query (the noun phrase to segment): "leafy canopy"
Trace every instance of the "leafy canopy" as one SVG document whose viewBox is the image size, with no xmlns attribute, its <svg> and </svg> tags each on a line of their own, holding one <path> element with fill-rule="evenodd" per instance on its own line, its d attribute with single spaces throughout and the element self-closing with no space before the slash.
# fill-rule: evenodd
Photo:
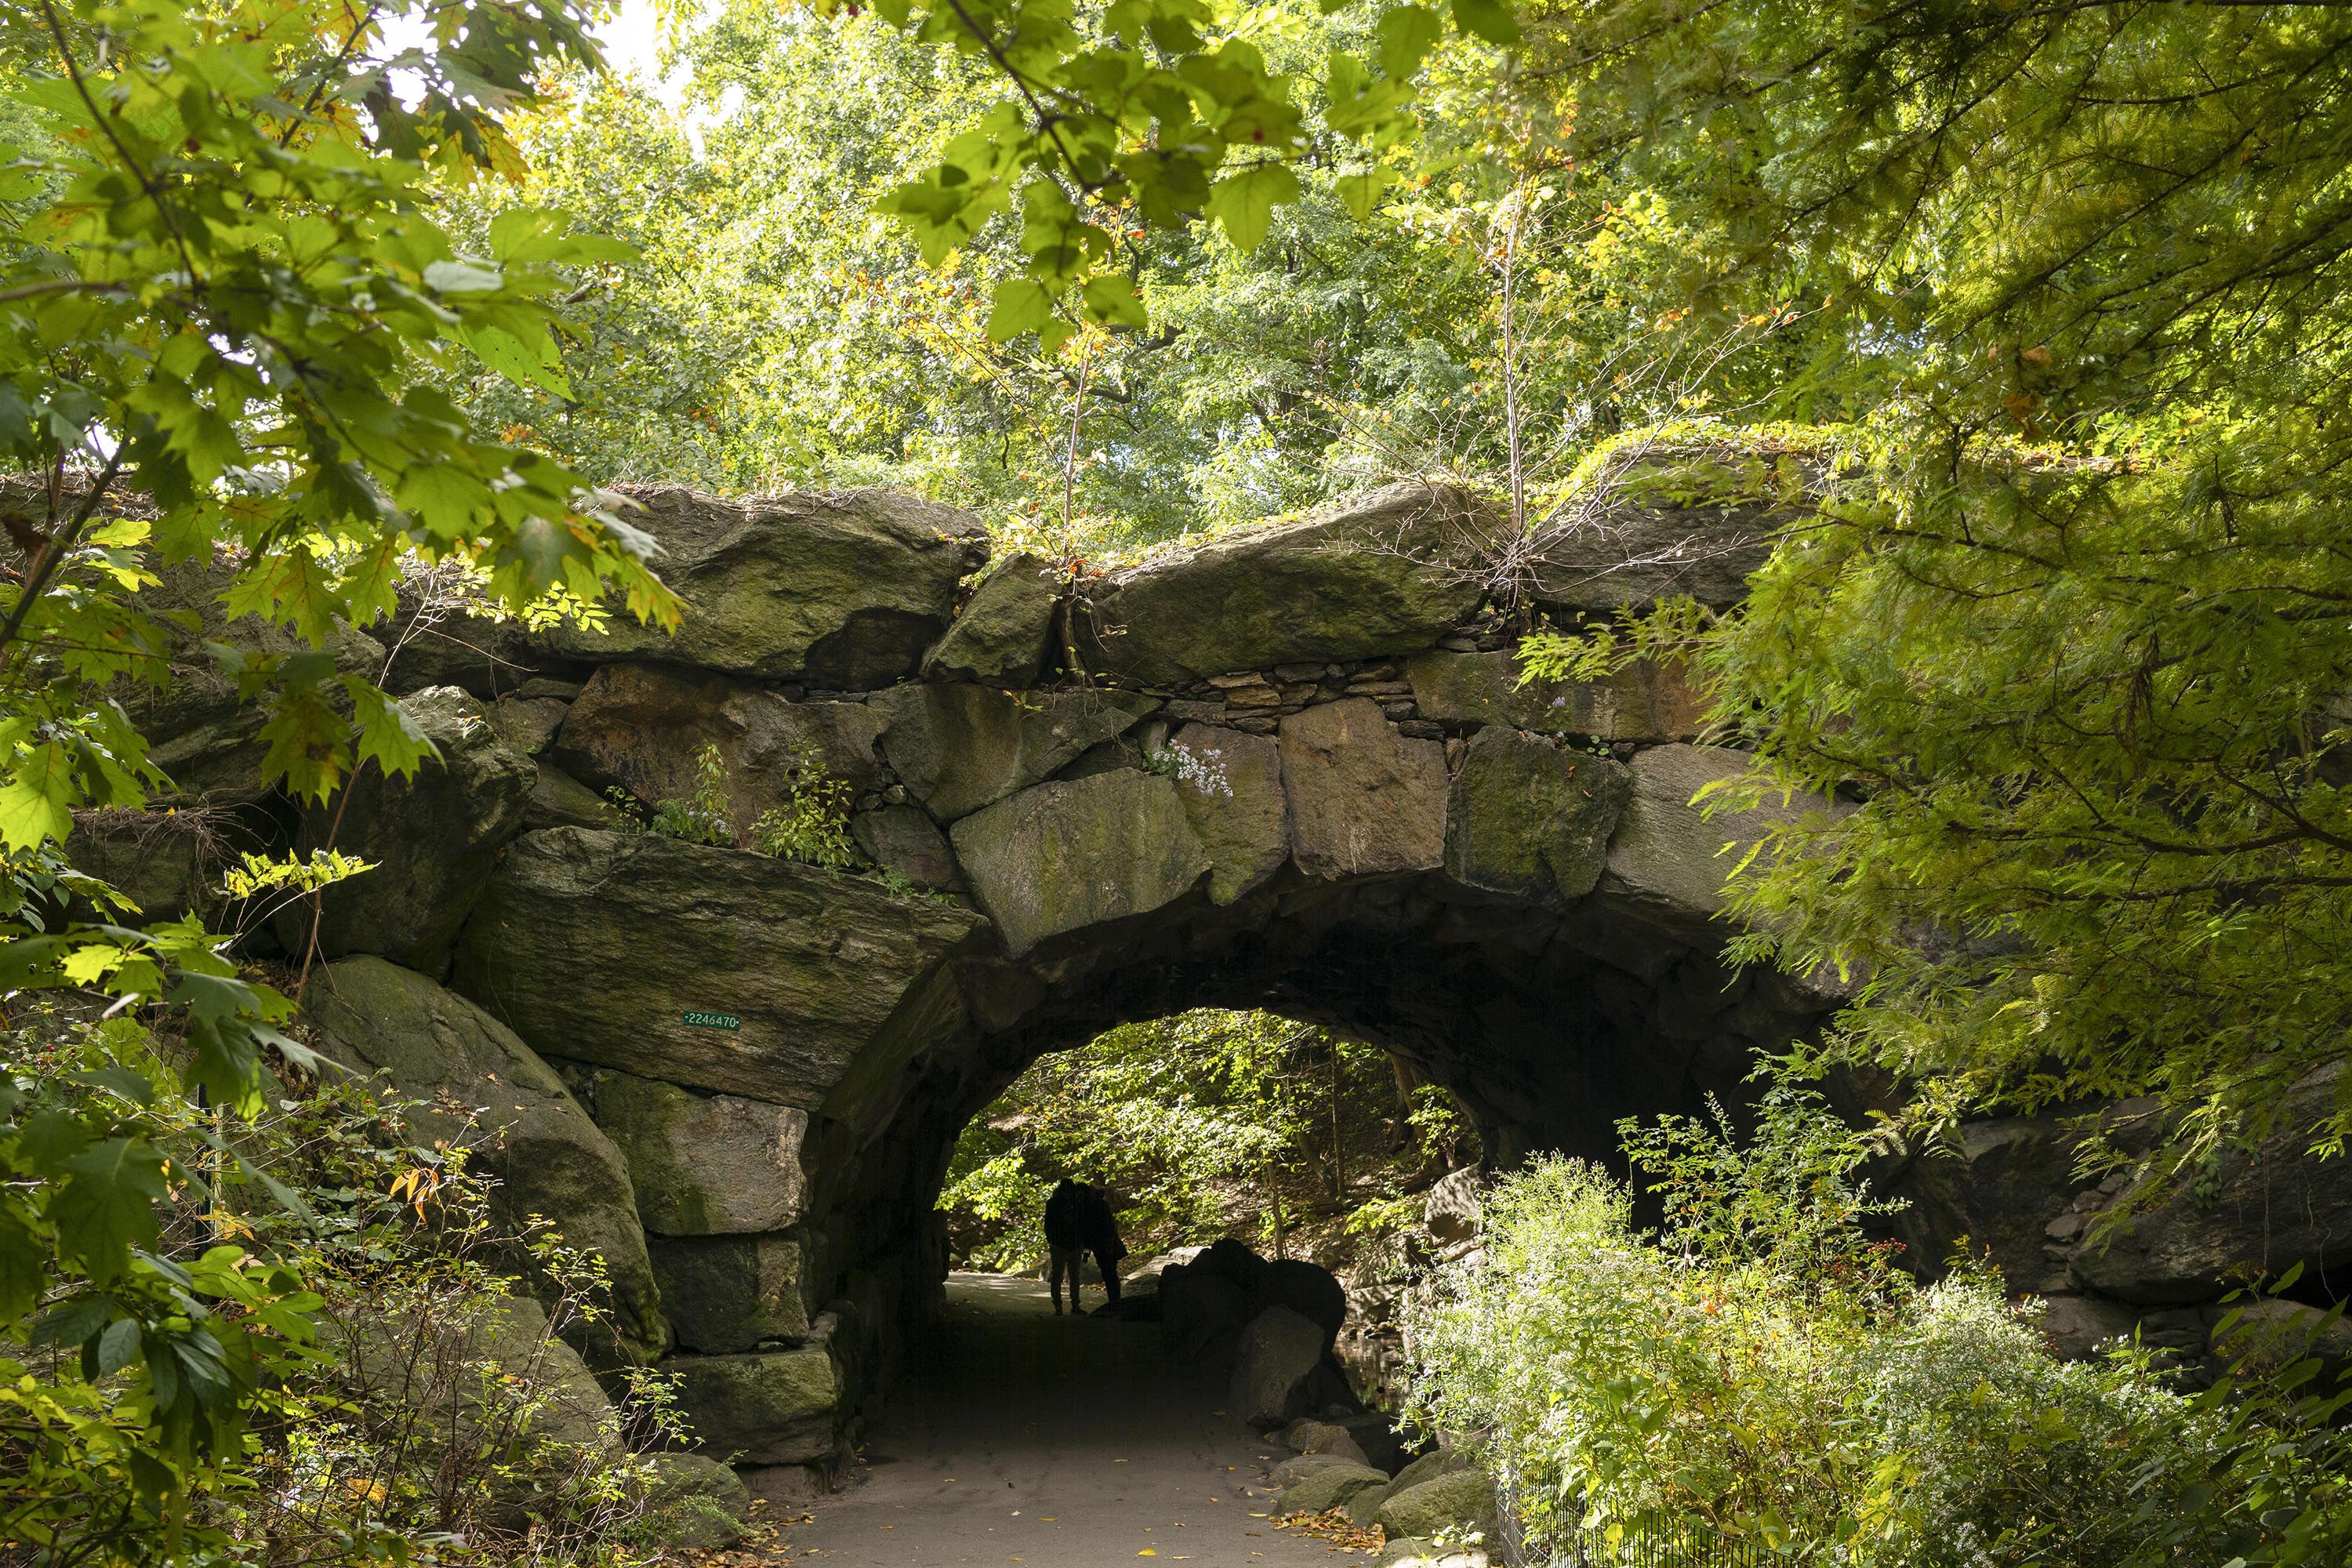
<svg viewBox="0 0 2352 1568">
<path fill-rule="evenodd" d="M 2352 824 L 2347 720 L 2352 423 L 2352 13 L 2295 5 L 1939 5 L 1869 13 L 1785 4 L 1717 7 L 1601 0 L 1550 10 L 1555 67 L 1579 84 L 1579 140 L 1622 168 L 1674 179 L 1724 237 L 1717 264 L 1689 283 L 1687 308 L 1726 317 L 1801 300 L 1837 326 L 1750 416 L 1713 431 L 1810 459 L 1815 511 L 1721 625 L 1685 616 L 1652 624 L 1653 644 L 1705 648 L 1727 725 L 1763 751 L 1767 787 L 1843 792 L 1862 807 L 1835 830 L 1791 834 L 1744 879 L 1750 953 L 1850 966 L 1871 979 L 1838 1048 L 1925 1078 L 1939 1105 L 2155 1093 L 2190 1117 L 2186 1152 L 2277 1107 L 2288 1084 L 2343 1057 L 2352 1004 Z M 2323 1143 L 2352 1129 L 2352 1074 L 2333 1115 Z M 1559 668 L 1592 642 L 1536 645 Z"/>
</svg>

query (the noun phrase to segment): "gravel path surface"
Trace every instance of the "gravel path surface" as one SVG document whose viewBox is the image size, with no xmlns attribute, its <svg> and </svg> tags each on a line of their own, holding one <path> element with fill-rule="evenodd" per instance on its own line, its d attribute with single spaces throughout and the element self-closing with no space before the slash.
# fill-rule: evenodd
<svg viewBox="0 0 2352 1568">
<path fill-rule="evenodd" d="M 1157 1326 L 1054 1316 L 1041 1282 L 994 1276 L 952 1276 L 947 1317 L 916 1347 L 891 1404 L 873 1425 L 864 1463 L 845 1490 L 807 1505 L 816 1518 L 788 1531 L 794 1558 L 857 1568 L 945 1568 L 963 1564 L 1024 1564 L 1026 1568 L 1107 1568 L 1184 1562 L 1201 1568 L 1294 1568 L 1365 1561 L 1268 1525 L 1266 1465 L 1278 1456 L 1225 1412 L 1223 1381 L 1193 1373 L 1161 1356 Z"/>
</svg>

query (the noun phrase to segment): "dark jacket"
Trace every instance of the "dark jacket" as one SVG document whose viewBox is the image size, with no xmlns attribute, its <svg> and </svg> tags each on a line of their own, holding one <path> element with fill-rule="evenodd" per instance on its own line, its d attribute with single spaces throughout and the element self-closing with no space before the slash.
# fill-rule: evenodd
<svg viewBox="0 0 2352 1568">
<path fill-rule="evenodd" d="M 1104 1261 L 1113 1261 L 1126 1255 L 1108 1198 L 1101 1190 L 1089 1184 L 1065 1179 L 1050 1194 L 1044 1213 L 1044 1227 L 1049 1247 L 1061 1250 L 1078 1249 L 1093 1252 Z"/>
</svg>

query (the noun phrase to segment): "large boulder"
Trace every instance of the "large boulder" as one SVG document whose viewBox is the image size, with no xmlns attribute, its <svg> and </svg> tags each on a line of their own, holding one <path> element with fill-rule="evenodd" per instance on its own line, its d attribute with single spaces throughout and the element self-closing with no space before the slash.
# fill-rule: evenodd
<svg viewBox="0 0 2352 1568">
<path fill-rule="evenodd" d="M 375 863 L 374 868 L 322 890 L 315 930 L 321 954 L 373 953 L 416 970 L 438 973 L 506 843 L 521 831 L 536 776 L 531 760 L 501 742 L 479 701 L 455 687 L 427 689 L 400 700 L 401 709 L 440 752 L 407 779 L 388 778 L 374 766 L 360 771 L 341 796 L 305 807 L 297 848 L 304 854 L 327 847 Z M 280 939 L 292 952 L 304 952 L 312 927 L 312 907 L 303 900 L 285 907 L 276 923 Z"/>
<path fill-rule="evenodd" d="M 1324 1332 L 1324 1351 L 1329 1352 L 1349 1312 L 1346 1289 L 1332 1272 L 1313 1262 L 1300 1259 L 1278 1259 L 1269 1263 L 1254 1291 L 1253 1307 L 1259 1312 L 1276 1306 L 1287 1309 L 1316 1323 Z"/>
<path fill-rule="evenodd" d="M 1276 1507 L 1280 1512 L 1321 1514 L 1334 1508 L 1348 1506 L 1356 1498 L 1369 1491 L 1386 1491 L 1390 1479 L 1381 1471 L 1361 1464 L 1341 1464 L 1322 1468 L 1283 1491 Z"/>
<path fill-rule="evenodd" d="M 797 1342 L 808 1335 L 810 1325 L 803 1289 L 803 1257 L 796 1238 L 784 1235 L 654 1237 L 648 1243 L 663 1309 L 681 1349 L 711 1353 L 745 1352 L 774 1342 Z"/>
<path fill-rule="evenodd" d="M 632 826 L 632 818 L 610 796 L 603 795 L 547 762 L 541 761 L 524 818 L 525 832 L 562 826 L 576 826 L 598 829 L 625 829 Z"/>
<path fill-rule="evenodd" d="M 983 926 L 979 915 L 936 900 L 896 899 L 864 880 L 741 851 L 691 845 L 649 835 L 561 828 L 526 836 L 509 848 L 459 945 L 454 984 L 550 1054 L 691 1086 L 815 1110 L 846 1082 L 867 1053 L 898 1063 L 962 1020 L 940 1015 L 931 979 Z"/>
<path fill-rule="evenodd" d="M 659 1545 L 702 1552 L 720 1551 L 738 1543 L 745 1535 L 751 1515 L 750 1490 L 732 1468 L 701 1454 L 671 1452 L 646 1456 L 643 1498 L 644 1514 L 636 1534 Z"/>
<path fill-rule="evenodd" d="M 1951 1149 L 1926 1152 L 1902 1176 L 1896 1190 L 1909 1204 L 1895 1222 L 1915 1259 L 1930 1268 L 1941 1263 L 1959 1237 L 1966 1237 L 1971 1253 L 1999 1267 L 2011 1290 L 2047 1289 L 2053 1265 L 2043 1257 L 2047 1226 L 2068 1210 L 2079 1184 L 2074 1173 L 2081 1136 L 2068 1130 L 2065 1117 L 2047 1116 L 1992 1119 L 1960 1123 Z"/>
<path fill-rule="evenodd" d="M 1403 738 L 1370 699 L 1354 698 L 1309 707 L 1283 720 L 1279 731 L 1279 752 L 1293 855 L 1300 870 L 1310 876 L 1335 879 L 1378 873 L 1434 869 L 1444 858 L 1448 784 L 1444 747 L 1440 742 Z"/>
<path fill-rule="evenodd" d="M 1018 958 L 1052 936 L 1163 907 L 1190 890 L 1210 868 L 1209 857 L 1193 831 L 1175 785 L 1165 778 L 1129 770 L 1037 785 L 954 824 L 950 837 L 974 893 L 1003 939 L 1008 954 Z"/>
<path fill-rule="evenodd" d="M 1394 1489 L 1401 1492 L 1449 1474 L 1479 1469 L 1478 1462 L 1469 1455 L 1457 1448 L 1438 1447 L 1415 1458 L 1395 1472 Z"/>
<path fill-rule="evenodd" d="M 686 1236 L 756 1233 L 784 1228 L 801 1217 L 806 1185 L 800 1157 L 810 1119 L 805 1110 L 731 1095 L 698 1095 L 676 1085 L 605 1068 L 590 1075 L 586 1093 L 594 1119 L 618 1147 L 627 1163 L 645 1227 L 659 1235 Z"/>
<path fill-rule="evenodd" d="M 1269 881 L 1288 860 L 1287 815 L 1277 742 L 1273 738 L 1192 722 L 1174 733 L 1162 754 L 1195 833 L 1210 856 L 1211 868 L 1207 889 L 1212 904 L 1227 905 Z"/>
<path fill-rule="evenodd" d="M 1230 1279 L 1197 1264 L 1173 1265 L 1161 1271 L 1160 1293 L 1163 1345 L 1177 1358 L 1186 1363 L 1217 1364 L 1229 1356 L 1248 1318 L 1249 1291 Z"/>
<path fill-rule="evenodd" d="M 1506 727 L 1490 725 L 1469 738 L 1447 803 L 1445 867 L 1450 877 L 1467 887 L 1540 903 L 1563 904 L 1592 890 L 1606 865 L 1609 837 L 1632 792 L 1632 771 L 1616 763 Z"/>
<path fill-rule="evenodd" d="M 1468 616 L 1483 597 L 1482 574 L 1468 564 L 1491 525 L 1471 499 L 1456 490 L 1408 481 L 1349 501 L 1298 522 L 1244 530 L 1194 551 L 1111 575 L 1087 586 L 1081 602 L 1089 657 L 1097 668 L 1146 685 L 1177 683 L 1229 671 L 1265 668 L 1286 663 L 1358 659 L 1424 648 Z"/>
<path fill-rule="evenodd" d="M 1422 718 L 1454 724 L 1499 725 L 1552 735 L 1591 735 L 1612 741 L 1645 742 L 1693 739 L 1702 729 L 1706 705 L 1682 662 L 1640 660 L 1603 679 L 1589 681 L 1528 680 L 1515 651 L 1505 649 L 1484 652 L 1428 651 L 1411 658 L 1405 668 Z"/>
<path fill-rule="evenodd" d="M 1433 1184 L 1424 1196 L 1423 1226 L 1441 1247 L 1452 1247 L 1474 1240 L 1481 1229 L 1480 1173 L 1475 1166 L 1467 1166 L 1453 1171 Z"/>
<path fill-rule="evenodd" d="M 540 641 L 557 656 L 586 660 L 658 659 L 843 690 L 878 689 L 910 673 L 951 619 L 958 581 L 987 559 L 987 538 L 982 525 L 965 512 L 915 498 L 866 489 L 837 495 L 793 494 L 730 501 L 676 487 L 635 490 L 640 509 L 628 519 L 663 546 L 654 567 L 685 603 L 681 623 L 674 635 L 614 612 L 602 631 L 566 626 L 541 635 Z"/>
<path fill-rule="evenodd" d="M 1797 458 L 1721 449 L 1652 450 L 1620 464 L 1606 479 L 1613 493 L 1609 500 L 1547 531 L 1533 562 L 1531 596 L 1541 605 L 1604 614 L 1685 596 L 1718 608 L 1746 598 L 1748 577 L 1768 559 L 1778 538 L 1796 519 L 1818 473 Z"/>
<path fill-rule="evenodd" d="M 1243 1242 L 1229 1237 L 1221 1238 L 1196 1253 L 1191 1263 L 1203 1271 L 1222 1277 L 1241 1289 L 1247 1297 L 1255 1298 L 1265 1279 L 1269 1262 Z"/>
<path fill-rule="evenodd" d="M 1637 752 L 1632 763 L 1633 789 L 1610 844 L 1603 890 L 1625 896 L 1639 909 L 1685 924 L 1713 918 L 1725 907 L 1724 884 L 1728 874 L 1769 826 L 1836 815 L 1839 808 L 1816 797 L 1797 796 L 1786 804 L 1769 798 L 1752 809 L 1735 812 L 1693 803 L 1708 784 L 1742 777 L 1751 763 L 1748 752 L 1671 743 Z"/>
<path fill-rule="evenodd" d="M 2123 1217 L 2095 1230 L 2072 1262 L 2077 1279 L 2107 1295 L 2147 1306 L 2209 1300 L 2224 1293 L 2231 1278 L 2247 1273 L 2278 1274 L 2297 1262 L 2316 1279 L 2352 1265 L 2352 1158 L 2321 1158 L 2309 1152 L 2317 1131 L 2339 1105 L 2340 1064 L 2305 1076 L 2287 1094 L 2268 1131 L 2253 1146 L 2229 1146 L 2194 1183 L 2147 1180 L 2124 1193 L 2114 1206 Z"/>
<path fill-rule="evenodd" d="M 926 679 L 974 680 L 1006 687 L 1023 687 L 1034 682 L 1045 663 L 1065 574 L 1041 556 L 1023 552 L 999 564 L 981 584 L 952 626 L 923 661 Z"/>
<path fill-rule="evenodd" d="M 662 1351 L 668 1336 L 624 1158 L 543 1059 L 481 1008 L 415 973 L 373 957 L 353 957 L 315 972 L 301 999 L 322 1054 L 354 1072 L 383 1076 L 403 1095 L 478 1111 L 421 1110 L 412 1119 L 412 1133 L 421 1141 L 450 1140 L 476 1147 L 484 1166 L 499 1180 L 492 1203 L 510 1230 L 536 1214 L 551 1219 L 570 1247 L 603 1259 L 613 1296 L 613 1330 L 620 1352 L 646 1361 Z"/>
<path fill-rule="evenodd" d="M 78 812 L 65 851 L 75 868 L 101 880 L 136 904 L 148 921 L 163 921 L 194 914 L 210 922 L 229 902 L 221 884 L 224 872 L 234 859 L 233 846 L 249 841 L 230 812 L 197 807 L 179 810 L 100 809 Z"/>
<path fill-rule="evenodd" d="M 1455 1469 L 1407 1487 L 1401 1476 L 1378 1510 L 1377 1521 L 1391 1538 L 1433 1539 L 1442 1533 L 1456 1537 L 1474 1530 L 1493 1540 L 1499 1514 L 1495 1485 L 1482 1469 Z"/>
<path fill-rule="evenodd" d="M 1017 696 L 985 685 L 956 682 L 913 684 L 876 695 L 871 705 L 887 721 L 882 748 L 910 794 L 941 822 L 961 817 L 1059 771 L 1090 748 L 1129 730 L 1154 704 L 1133 694 L 1085 688 Z"/>
<path fill-rule="evenodd" d="M 798 1349 L 724 1355 L 683 1355 L 664 1360 L 659 1370 L 677 1378 L 677 1405 L 689 1423 L 699 1451 L 746 1465 L 807 1464 L 831 1459 L 840 1440 L 842 1391 L 832 1355 L 824 1345 L 814 1343 Z"/>
<path fill-rule="evenodd" d="M 1354 1405 L 1353 1393 L 1328 1356 L 1327 1334 L 1320 1324 L 1285 1306 L 1273 1306 L 1255 1315 L 1244 1329 L 1237 1345 L 1229 1400 L 1235 1415 L 1255 1426 L 1269 1430 L 1333 1404 Z"/>
<path fill-rule="evenodd" d="M 571 707 L 549 752 L 551 762 L 593 787 L 621 787 L 646 805 L 695 795 L 702 751 L 715 744 L 726 769 L 727 820 L 739 837 L 747 836 L 761 814 L 787 803 L 796 784 L 821 778 L 842 782 L 856 792 L 873 788 L 880 773 L 875 745 L 885 723 L 882 712 L 861 702 L 792 702 L 770 689 L 722 675 L 637 664 L 614 664 L 596 671 Z"/>
</svg>

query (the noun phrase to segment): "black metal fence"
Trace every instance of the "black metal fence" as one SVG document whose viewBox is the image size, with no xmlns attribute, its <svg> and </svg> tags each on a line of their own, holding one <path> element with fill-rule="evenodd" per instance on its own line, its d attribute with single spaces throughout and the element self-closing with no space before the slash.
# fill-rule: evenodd
<svg viewBox="0 0 2352 1568">
<path fill-rule="evenodd" d="M 1657 1537 L 1628 1536 L 1612 1544 L 1601 1531 L 1583 1532 L 1571 1542 L 1564 1554 L 1554 1560 L 1553 1568 L 1766 1568 L 1774 1556 L 1759 1543 L 1725 1541 L 1672 1541 Z"/>
</svg>

